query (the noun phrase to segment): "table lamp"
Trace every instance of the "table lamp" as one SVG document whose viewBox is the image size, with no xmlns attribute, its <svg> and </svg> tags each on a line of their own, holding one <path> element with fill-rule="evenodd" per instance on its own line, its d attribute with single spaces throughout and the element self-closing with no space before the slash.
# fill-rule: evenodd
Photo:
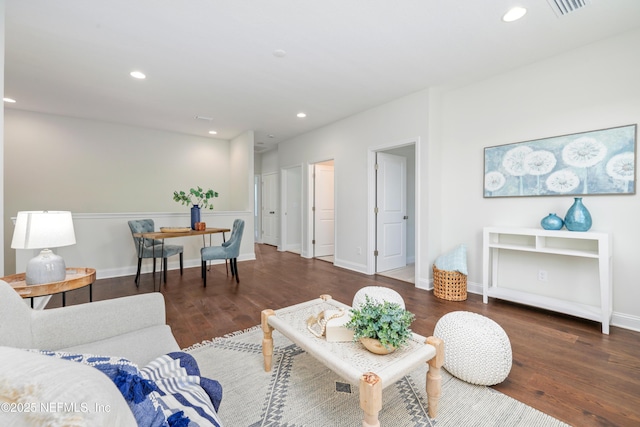
<svg viewBox="0 0 640 427">
<path fill-rule="evenodd" d="M 66 277 L 66 267 L 63 258 L 53 253 L 49 248 L 68 246 L 76 243 L 71 212 L 67 211 L 20 211 L 17 217 L 11 247 L 15 249 L 42 249 L 38 256 L 34 257 L 27 263 L 25 279 L 27 285 L 31 285 L 63 281 Z"/>
</svg>

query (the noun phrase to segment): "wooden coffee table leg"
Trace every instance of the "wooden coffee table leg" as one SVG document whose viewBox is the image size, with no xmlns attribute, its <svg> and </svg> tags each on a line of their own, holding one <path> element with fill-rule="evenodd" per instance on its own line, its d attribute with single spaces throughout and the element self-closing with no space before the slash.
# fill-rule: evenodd
<svg viewBox="0 0 640 427">
<path fill-rule="evenodd" d="M 442 380 L 441 373 L 441 368 L 444 362 L 444 343 L 440 338 L 434 337 L 428 337 L 426 343 L 436 347 L 436 354 L 432 359 L 428 361 L 429 367 L 427 374 L 426 385 L 426 389 L 428 400 L 428 413 L 431 418 L 435 418 L 437 415 L 439 402 L 441 395 L 441 384 Z"/>
<path fill-rule="evenodd" d="M 362 375 L 360 382 L 360 404 L 364 412 L 363 427 L 380 427 L 378 416 L 379 411 L 382 409 L 382 381 L 375 373 L 369 372 Z"/>
<path fill-rule="evenodd" d="M 272 332 L 275 329 L 268 324 L 268 317 L 276 314 L 270 309 L 266 309 L 261 312 L 261 323 L 263 334 L 262 350 L 264 358 L 264 368 L 267 372 L 271 370 L 272 359 L 273 353 L 273 346 Z"/>
</svg>

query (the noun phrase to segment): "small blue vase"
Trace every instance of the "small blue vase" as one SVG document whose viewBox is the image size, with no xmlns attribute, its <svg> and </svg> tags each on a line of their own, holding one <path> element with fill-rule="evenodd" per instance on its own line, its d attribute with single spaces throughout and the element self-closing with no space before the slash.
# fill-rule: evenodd
<svg viewBox="0 0 640 427">
<path fill-rule="evenodd" d="M 198 205 L 194 205 L 191 209 L 191 229 L 194 230 L 196 229 L 195 223 L 200 222 L 200 208 Z"/>
<path fill-rule="evenodd" d="M 548 216 L 544 217 L 541 221 L 541 225 L 544 229 L 549 230 L 558 230 L 562 229 L 564 225 L 564 221 L 554 213 L 550 213 Z"/>
<path fill-rule="evenodd" d="M 592 219 L 590 214 L 586 207 L 583 205 L 581 197 L 576 197 L 573 204 L 568 210 L 564 220 L 566 228 L 571 231 L 575 231 L 584 232 L 590 230 L 592 223 Z"/>
</svg>

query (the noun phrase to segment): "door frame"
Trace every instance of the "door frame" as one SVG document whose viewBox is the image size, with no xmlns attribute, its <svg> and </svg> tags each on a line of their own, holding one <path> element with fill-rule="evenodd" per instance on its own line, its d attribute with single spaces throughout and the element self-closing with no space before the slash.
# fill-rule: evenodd
<svg viewBox="0 0 640 427">
<path fill-rule="evenodd" d="M 316 164 L 332 161 L 334 166 L 334 252 L 334 265 L 337 258 L 338 245 L 337 238 L 338 215 L 337 194 L 337 187 L 335 171 L 336 169 L 335 165 L 336 163 L 334 158 L 328 158 L 330 159 L 321 160 L 310 163 L 307 164 L 307 225 L 306 227 L 307 231 L 306 236 L 307 236 L 305 248 L 303 256 L 307 258 L 314 258 L 315 256 L 313 241 L 315 237 L 315 230 L 314 213 L 313 209 L 315 202 L 315 180 L 314 173 Z"/>
<path fill-rule="evenodd" d="M 262 174 L 254 174 L 254 238 L 255 243 L 262 243 Z"/>
<path fill-rule="evenodd" d="M 421 141 L 419 136 L 368 148 L 368 197 L 367 208 L 368 216 L 367 221 L 368 225 L 367 242 L 367 274 L 372 275 L 376 274 L 376 260 L 374 254 L 376 247 L 376 217 L 375 213 L 376 201 L 376 173 L 375 169 L 376 157 L 376 153 L 380 151 L 385 151 L 396 148 L 413 145 L 415 150 L 415 212 L 406 212 L 409 215 L 413 214 L 415 219 L 415 232 L 416 236 L 415 241 L 415 284 L 419 283 L 417 277 L 421 277 L 421 265 L 420 260 L 421 246 L 419 237 L 421 234 L 421 193 L 420 189 L 421 175 L 421 164 L 419 160 L 421 157 Z"/>
</svg>

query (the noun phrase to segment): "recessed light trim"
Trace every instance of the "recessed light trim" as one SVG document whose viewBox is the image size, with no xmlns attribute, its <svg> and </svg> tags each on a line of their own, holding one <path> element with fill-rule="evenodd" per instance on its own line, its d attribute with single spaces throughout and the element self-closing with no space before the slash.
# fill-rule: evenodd
<svg viewBox="0 0 640 427">
<path fill-rule="evenodd" d="M 3 100 L 4 102 L 9 103 L 16 103 L 16 100 L 8 97 L 4 97 Z"/>
<path fill-rule="evenodd" d="M 305 118 L 307 116 L 306 113 L 302 112 L 298 112 L 300 113 L 297 113 L 297 117 L 300 118 Z"/>
<path fill-rule="evenodd" d="M 527 13 L 527 9 L 522 7 L 514 7 L 509 10 L 503 15 L 502 20 L 505 22 L 513 22 L 520 19 Z"/>
<path fill-rule="evenodd" d="M 142 80 L 142 79 L 146 79 L 146 75 L 143 73 L 139 71 L 132 71 L 131 73 L 130 71 L 130 76 L 134 78 Z"/>
<path fill-rule="evenodd" d="M 208 133 L 212 135 L 216 135 L 217 133 L 218 132 L 214 130 L 210 130 Z"/>
</svg>

